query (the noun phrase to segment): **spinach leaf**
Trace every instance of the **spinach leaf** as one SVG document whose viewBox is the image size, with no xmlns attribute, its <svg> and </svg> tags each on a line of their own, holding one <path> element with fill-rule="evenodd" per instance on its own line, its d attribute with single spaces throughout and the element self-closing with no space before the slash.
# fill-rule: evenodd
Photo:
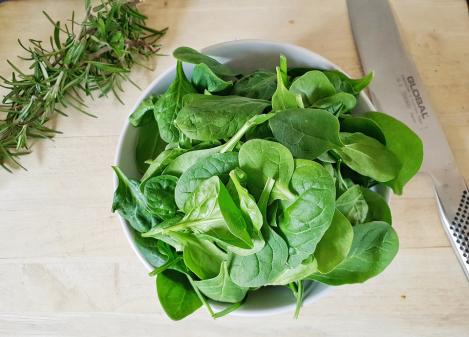
<svg viewBox="0 0 469 337">
<path fill-rule="evenodd" d="M 304 279 L 318 270 L 318 265 L 316 260 L 310 257 L 297 266 L 293 268 L 286 268 L 273 280 L 268 285 L 288 285 L 289 283 Z"/>
<path fill-rule="evenodd" d="M 255 115 L 248 120 L 226 143 L 222 145 L 219 152 L 222 153 L 233 150 L 242 137 L 251 129 L 256 126 L 261 125 L 275 116 L 275 113 L 267 113 L 265 114 Z"/>
<path fill-rule="evenodd" d="M 159 274 L 156 280 L 156 286 L 159 300 L 167 315 L 174 320 L 179 320 L 191 314 L 202 306 L 202 302 L 197 295 L 185 274 L 172 270 L 168 269 Z"/>
<path fill-rule="evenodd" d="M 137 127 L 151 122 L 155 123 L 153 115 L 154 106 L 158 99 L 158 96 L 149 96 L 142 101 L 137 108 L 129 117 L 129 121 L 133 127 Z"/>
<path fill-rule="evenodd" d="M 327 77 L 320 71 L 312 70 L 299 77 L 294 80 L 289 89 L 290 92 L 296 95 L 300 95 L 302 99 L 304 106 L 311 106 L 320 99 L 333 95 L 336 91 L 334 87 Z"/>
<path fill-rule="evenodd" d="M 220 269 L 219 273 L 216 277 L 209 279 L 194 282 L 195 284 L 202 293 L 209 298 L 216 301 L 231 303 L 234 303 L 242 301 L 246 295 L 249 288 L 243 287 L 238 286 L 232 281 L 227 268 L 227 262 L 223 262 Z"/>
<path fill-rule="evenodd" d="M 239 177 L 241 176 L 245 178 L 246 174 L 238 168 L 230 172 L 230 181 L 232 184 L 236 194 L 236 198 L 233 197 L 236 201 L 237 206 L 239 207 L 243 215 L 244 219 L 248 225 L 253 243 L 253 248 L 249 249 L 244 249 L 233 247 L 228 249 L 239 255 L 248 255 L 256 253 L 264 247 L 265 242 L 260 231 L 263 224 L 263 216 L 253 197 L 243 185 L 242 187 Z"/>
<path fill-rule="evenodd" d="M 288 247 L 284 240 L 272 229 L 268 226 L 264 226 L 262 230 L 266 243 L 262 250 L 252 255 L 242 256 L 234 255 L 230 267 L 230 276 L 234 283 L 241 287 L 260 287 L 271 282 L 284 270 L 288 257 Z"/>
<path fill-rule="evenodd" d="M 391 262 L 397 253 L 399 244 L 397 235 L 392 227 L 388 223 L 377 221 L 354 226 L 353 229 L 354 234 L 351 248 L 347 257 L 334 269 L 330 272 L 325 274 L 317 273 L 312 274 L 309 278 L 324 283 L 332 285 L 337 285 L 363 282 L 370 278 L 375 276 L 382 272 Z"/>
<path fill-rule="evenodd" d="M 154 107 L 154 113 L 158 126 L 160 136 L 166 143 L 177 142 L 180 136 L 178 130 L 174 124 L 177 115 L 183 104 L 183 97 L 188 94 L 197 92 L 186 77 L 183 70 L 182 63 L 178 61 L 176 71 L 176 77 L 175 79 L 164 94 L 160 96 L 160 98 Z"/>
<path fill-rule="evenodd" d="M 180 232 L 174 232 L 170 235 L 174 237 L 183 245 L 183 257 L 184 263 L 187 267 L 191 271 L 201 279 L 209 279 L 215 277 L 219 272 L 222 262 L 227 259 L 227 255 L 214 244 L 208 240 L 204 240 L 192 235 Z"/>
<path fill-rule="evenodd" d="M 233 89 L 233 94 L 240 96 L 258 99 L 271 100 L 274 93 L 276 89 L 277 84 L 276 79 L 276 75 L 274 72 L 258 70 L 250 74 L 243 77 L 234 84 Z"/>
<path fill-rule="evenodd" d="M 222 91 L 232 86 L 234 82 L 230 81 L 226 81 L 219 77 L 204 63 L 200 63 L 195 66 L 193 70 L 191 80 L 193 84 L 197 89 L 202 91 L 206 89 L 209 93 Z"/>
<path fill-rule="evenodd" d="M 323 73 L 330 81 L 333 85 L 336 90 L 342 92 L 346 92 L 354 95 L 358 95 L 364 88 L 366 88 L 373 79 L 373 72 L 368 73 L 367 75 L 362 78 L 356 79 L 351 79 L 347 76 L 341 72 L 336 70 L 324 70 Z"/>
<path fill-rule="evenodd" d="M 147 201 L 147 207 L 150 213 L 164 220 L 174 217 L 178 209 L 174 199 L 174 193 L 177 181 L 178 181 L 177 177 L 166 175 L 161 175 L 148 179 L 143 186 L 143 194 Z"/>
<path fill-rule="evenodd" d="M 173 217 L 163 221 L 155 225 L 148 231 L 141 234 L 142 238 L 153 238 L 165 243 L 170 246 L 174 248 L 176 251 L 181 252 L 183 251 L 183 245 L 181 241 L 177 239 L 169 234 L 173 234 L 169 231 L 164 230 L 176 225 L 183 219 L 183 214 L 178 213 Z"/>
<path fill-rule="evenodd" d="M 362 191 L 362 187 L 358 185 L 354 185 L 344 192 L 336 201 L 336 206 L 339 211 L 354 225 L 364 223 L 367 217 L 369 208 Z"/>
<path fill-rule="evenodd" d="M 317 261 L 317 266 L 320 273 L 327 273 L 334 269 L 334 268 L 346 258 L 351 248 L 353 236 L 353 228 L 351 224 L 347 219 L 340 211 L 336 210 L 331 224 L 317 245 L 314 255 Z"/>
<path fill-rule="evenodd" d="M 179 156 L 169 163 L 167 167 L 164 169 L 163 173 L 177 176 L 181 176 L 185 172 L 192 166 L 200 160 L 208 157 L 212 155 L 220 152 L 221 146 L 214 147 L 205 149 L 190 151 L 184 153 Z"/>
<path fill-rule="evenodd" d="M 314 159 L 325 152 L 332 149 L 336 149 L 342 146 L 339 136 L 339 123 L 336 117 L 324 110 L 314 109 L 289 109 L 279 112 L 268 122 L 276 139 L 290 150 L 295 158 Z"/>
<path fill-rule="evenodd" d="M 186 152 L 187 150 L 179 148 L 174 148 L 163 151 L 159 154 L 155 159 L 147 162 L 149 165 L 142 178 L 141 179 L 142 184 L 146 182 L 149 179 L 154 176 L 160 175 L 167 166 L 171 164 L 174 160 Z M 193 153 L 192 151 L 188 153 Z"/>
<path fill-rule="evenodd" d="M 338 117 L 352 110 L 356 106 L 357 102 L 355 96 L 344 92 L 340 92 L 335 94 L 318 100 L 313 103 L 311 107 L 329 111 L 329 112 Z"/>
<path fill-rule="evenodd" d="M 143 256 L 146 261 L 150 264 L 155 267 L 159 267 L 175 256 L 176 254 L 167 244 L 154 238 L 146 238 L 141 236 L 141 233 L 131 229 L 132 237 L 136 246 L 138 250 Z M 170 250 L 171 252 L 170 256 L 167 255 Z"/>
<path fill-rule="evenodd" d="M 147 202 L 142 192 L 140 191 L 138 182 L 127 177 L 125 175 L 118 167 L 112 166 L 118 179 L 118 186 L 115 192 L 112 207 L 113 212 L 118 211 L 121 216 L 136 230 L 140 232 L 146 232 L 158 222 L 147 210 Z"/>
<path fill-rule="evenodd" d="M 219 176 L 227 180 L 229 172 L 237 167 L 238 167 L 238 154 L 233 152 L 226 152 L 228 153 L 216 154 L 203 158 L 203 160 L 199 160 L 186 171 L 181 176 L 177 183 L 175 191 L 175 198 L 177 206 L 187 212 L 185 205 L 186 201 L 191 193 L 194 191 L 200 182 L 213 176 Z"/>
<path fill-rule="evenodd" d="M 332 185 L 333 181 L 331 174 L 320 164 L 310 160 L 300 159 L 295 159 L 295 170 L 290 183 L 291 186 L 296 193 L 300 194 L 312 188 L 320 189 L 325 188 L 334 190 L 334 186 Z"/>
<path fill-rule="evenodd" d="M 294 169 L 294 163 L 292 155 L 285 146 L 275 142 L 259 139 L 256 139 L 248 141 L 241 146 L 239 153 L 239 166 L 247 175 L 247 186 L 249 191 L 258 199 L 260 196 L 268 179 L 271 178 L 275 180 L 274 190 L 280 195 L 287 195 L 291 194 L 288 189 L 289 182 Z"/>
<path fill-rule="evenodd" d="M 189 47 L 180 47 L 173 51 L 173 55 L 177 60 L 189 63 L 196 64 L 205 64 L 216 74 L 222 76 L 228 76 L 228 77 L 236 75 L 229 67 L 219 62 L 211 57 L 201 53 L 196 50 Z"/>
<path fill-rule="evenodd" d="M 262 214 L 259 209 L 253 196 L 249 193 L 247 189 L 241 185 L 239 178 L 240 175 L 244 175 L 246 174 L 239 169 L 235 169 L 229 174 L 237 193 L 237 198 L 239 201 L 239 206 L 247 223 L 249 223 L 254 231 L 260 231 L 263 224 L 263 219 Z"/>
<path fill-rule="evenodd" d="M 218 177 L 214 176 L 201 182 L 191 194 L 185 203 L 184 210 L 186 214 L 182 220 L 164 227 L 158 226 L 143 235 L 147 237 L 152 237 L 173 232 L 177 232 L 191 230 L 202 238 L 213 240 L 225 245 L 248 249 L 253 248 L 253 243 L 250 235 L 248 226 L 245 221 L 242 213 L 236 206 L 229 193 Z"/>
<path fill-rule="evenodd" d="M 344 116 L 340 123 L 340 132 L 346 132 L 353 133 L 358 132 L 362 133 L 379 141 L 384 145 L 386 145 L 386 140 L 382 130 L 378 124 L 371 119 L 361 116 Z"/>
<path fill-rule="evenodd" d="M 419 170 L 423 160 L 423 145 L 420 139 L 411 129 L 401 122 L 390 116 L 379 112 L 368 112 L 363 116 L 377 123 L 384 134 L 386 141 L 386 146 L 398 159 L 402 165 L 397 175 L 393 180 L 385 183 L 390 186 L 396 194 L 402 194 L 403 187 Z"/>
<path fill-rule="evenodd" d="M 155 157 L 159 153 L 163 151 L 166 145 L 166 144 L 160 137 L 158 130 L 158 126 L 154 120 L 152 115 L 152 121 L 143 125 L 138 128 L 137 135 L 137 144 L 135 153 L 135 157 L 137 168 L 140 173 L 144 173 L 147 169 L 149 165 L 146 162 L 146 161 Z"/>
<path fill-rule="evenodd" d="M 303 104 L 301 100 L 301 96 L 295 94 L 291 92 L 286 88 L 286 84 L 284 80 L 285 74 L 280 67 L 276 68 L 277 83 L 277 87 L 272 97 L 272 111 L 280 111 L 285 109 L 292 108 L 303 107 Z"/>
<path fill-rule="evenodd" d="M 258 200 L 258 204 L 259 210 L 260 210 L 263 217 L 263 222 L 265 223 L 269 223 L 267 217 L 267 211 L 268 205 L 270 198 L 275 182 L 276 181 L 272 178 L 268 178 L 265 184 L 260 196 Z M 274 203 L 279 200 L 273 200 Z"/>
<path fill-rule="evenodd" d="M 316 246 L 330 225 L 335 211 L 335 190 L 333 178 L 330 175 L 321 165 L 310 161 L 305 161 L 299 168 L 294 171 L 291 181 L 292 189 L 300 196 L 284 209 L 283 217 L 279 223 L 279 227 L 287 242 L 290 248 L 289 252 L 290 254 L 288 262 L 290 269 L 298 266 L 301 262 L 314 253 Z"/>
<path fill-rule="evenodd" d="M 179 176 L 195 164 L 198 160 L 209 157 L 210 155 L 218 153 L 223 153 L 234 150 L 233 149 L 248 130 L 257 125 L 264 123 L 275 115 L 271 113 L 266 114 L 256 115 L 248 120 L 226 143 L 219 146 L 206 149 L 190 151 L 179 156 L 170 163 L 164 171 L 165 174 L 169 174 Z"/>
<path fill-rule="evenodd" d="M 279 64 L 278 68 L 280 72 L 280 74 L 282 81 L 283 84 L 288 87 L 289 86 L 288 79 L 288 70 L 287 61 L 286 57 L 282 54 L 281 53 L 279 60 Z"/>
<path fill-rule="evenodd" d="M 259 114 L 271 104 L 267 101 L 237 96 L 219 96 L 211 95 L 191 94 L 184 97 L 184 106 L 179 112 L 175 122 L 178 128 L 188 137 L 193 139 L 209 141 L 227 138 L 232 136 L 252 117 Z"/>
<path fill-rule="evenodd" d="M 365 222 L 378 221 L 383 221 L 387 223 L 392 224 L 392 217 L 390 209 L 385 199 L 379 194 L 365 187 L 361 187 L 362 193 L 366 202 L 368 206 L 368 213 L 366 217 Z"/>
<path fill-rule="evenodd" d="M 401 165 L 397 157 L 382 144 L 378 141 L 361 133 L 340 133 L 340 139 L 344 145 L 342 148 L 335 149 L 345 164 L 355 171 L 365 176 L 370 177 L 379 182 L 386 182 L 395 178 L 398 174 Z"/>
</svg>

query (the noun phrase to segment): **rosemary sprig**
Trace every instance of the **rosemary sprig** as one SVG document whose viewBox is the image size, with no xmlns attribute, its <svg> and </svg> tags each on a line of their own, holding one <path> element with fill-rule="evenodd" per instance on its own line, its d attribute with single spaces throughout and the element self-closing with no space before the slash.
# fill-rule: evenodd
<svg viewBox="0 0 469 337">
<path fill-rule="evenodd" d="M 63 25 L 58 21 L 53 21 L 45 11 L 45 16 L 55 26 L 47 47 L 42 41 L 30 39 L 28 47 L 18 40 L 20 45 L 27 53 L 27 57 L 20 57 L 31 62 L 28 73 L 23 72 L 11 62 L 7 61 L 13 69 L 11 79 L 0 76 L 2 86 L 8 89 L 0 107 L 0 165 L 8 171 L 16 167 L 23 167 L 19 162 L 19 156 L 30 152 L 30 138 L 51 138 L 60 131 L 47 126 L 47 122 L 57 114 L 66 115 L 61 109 L 71 107 L 81 112 L 88 114 L 82 95 L 91 96 L 93 92 L 98 92 L 100 98 L 111 92 L 121 101 L 117 94 L 118 90 L 122 91 L 121 81 L 128 80 L 132 82 L 128 76 L 131 67 L 141 59 L 156 54 L 161 46 L 157 42 L 165 34 L 167 29 L 155 30 L 144 25 L 146 17 L 139 12 L 135 5 L 139 1 L 103 0 L 96 7 L 92 7 L 89 0 L 85 0 L 86 14 L 82 23 L 76 23 L 74 13 L 68 23 Z"/>
</svg>

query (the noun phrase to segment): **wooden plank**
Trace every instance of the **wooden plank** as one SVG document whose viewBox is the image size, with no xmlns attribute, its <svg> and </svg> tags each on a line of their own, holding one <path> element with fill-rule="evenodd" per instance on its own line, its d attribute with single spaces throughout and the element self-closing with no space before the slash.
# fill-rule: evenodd
<svg viewBox="0 0 469 337">
<path fill-rule="evenodd" d="M 458 265 L 453 263 L 454 256 L 450 248 L 434 248 L 430 249 L 403 249 L 388 270 L 365 284 L 339 287 L 319 301 L 303 308 L 300 319 L 296 321 L 288 314 L 255 319 L 228 317 L 215 321 L 211 320 L 203 309 L 185 321 L 174 323 L 164 316 L 155 298 L 153 284 L 140 267 L 131 261 L 74 261 L 73 259 L 47 263 L 0 263 L 0 296 L 2 300 L 0 307 L 0 336 L 114 336 L 146 336 L 150 334 L 177 336 L 199 336 L 240 335 L 273 336 L 375 336 L 379 331 L 379 336 L 466 336 L 469 324 L 467 320 L 469 289 Z"/>
<path fill-rule="evenodd" d="M 393 264 L 380 276 L 364 284 L 338 288 L 322 300 L 305 308 L 300 319 L 295 321 L 287 314 L 259 319 L 228 317 L 214 322 L 202 310 L 187 321 L 173 323 L 166 318 L 155 298 L 153 282 L 134 255 L 121 232 L 116 216 L 110 213 L 113 188 L 111 167 L 121 128 L 141 92 L 125 83 L 124 106 L 112 98 L 90 102 L 90 111 L 100 117 L 95 120 L 70 110 L 70 118 L 59 118 L 53 122 L 63 133 L 54 142 L 42 141 L 36 143 L 33 154 L 22 160 L 29 172 L 18 171 L 13 175 L 0 172 L 0 336 L 155 336 L 221 336 L 247 335 L 266 336 L 468 336 L 469 289 L 439 222 L 429 177 L 421 173 L 407 186 L 404 195 L 392 197 L 394 225 L 400 236 L 401 250 Z M 320 1 L 302 0 L 237 0 L 153 0 L 143 2 L 142 9 L 150 18 L 148 23 L 156 28 L 170 26 L 162 52 L 169 54 L 181 44 L 199 48 L 222 41 L 246 38 L 262 38 L 293 43 L 320 53 L 354 76 L 361 76 L 361 70 L 347 18 L 345 0 Z M 405 41 L 419 69 L 462 172 L 469 180 L 469 97 L 469 24 L 466 1 L 462 0 L 391 0 Z M 83 13 L 82 0 L 20 0 L 0 3 L 0 60 L 13 59 L 21 52 L 15 39 L 39 38 L 47 40 L 52 27 L 39 12 L 44 8 L 53 17 L 64 21 L 74 8 L 79 16 Z M 135 69 L 131 76 L 143 88 L 175 61 L 170 57 L 161 57 L 154 60 L 155 70 Z M 0 74 L 8 75 L 10 71 L 5 62 L 0 62 Z"/>
</svg>

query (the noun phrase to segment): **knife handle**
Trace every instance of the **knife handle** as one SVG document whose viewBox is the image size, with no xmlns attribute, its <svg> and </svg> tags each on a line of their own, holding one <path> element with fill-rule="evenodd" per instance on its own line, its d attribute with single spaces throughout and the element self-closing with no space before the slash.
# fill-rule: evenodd
<svg viewBox="0 0 469 337">
<path fill-rule="evenodd" d="M 467 186 L 464 186 L 464 188 L 459 190 L 459 202 L 448 204 L 447 196 L 445 196 L 441 189 L 435 188 L 440 217 L 445 230 L 466 276 L 469 281 L 469 192 Z"/>
</svg>

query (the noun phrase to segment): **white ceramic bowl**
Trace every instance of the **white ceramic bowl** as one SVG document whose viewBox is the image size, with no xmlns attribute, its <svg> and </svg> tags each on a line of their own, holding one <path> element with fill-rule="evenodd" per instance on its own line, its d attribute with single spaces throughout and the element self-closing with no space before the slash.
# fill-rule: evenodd
<svg viewBox="0 0 469 337">
<path fill-rule="evenodd" d="M 279 55 L 283 53 L 287 58 L 289 67 L 311 67 L 323 69 L 333 69 L 342 70 L 336 65 L 319 55 L 308 50 L 291 44 L 261 40 L 237 40 L 213 45 L 203 49 L 203 52 L 230 66 L 234 71 L 242 73 L 248 73 L 258 69 L 267 69 L 274 70 L 279 61 Z M 232 315 L 245 316 L 265 316 L 295 310 L 295 301 L 289 290 L 284 287 L 267 287 L 250 294 L 246 301 L 238 310 L 233 312 Z M 137 129 L 134 128 L 126 121 L 121 134 L 116 155 L 116 165 L 120 167 L 124 173 L 133 178 L 140 178 L 134 161 L 135 153 Z M 173 66 L 153 81 L 147 88 L 136 103 L 132 111 L 149 95 L 163 93 L 174 79 L 175 75 L 175 66 Z M 311 303 L 327 293 L 331 287 L 315 282 L 310 282 L 306 285 L 304 304 Z M 130 228 L 124 219 L 120 218 L 124 232 L 131 246 L 146 268 L 150 271 L 154 268 L 149 264 L 135 246 Z M 373 104 L 362 91 L 359 97 L 358 104 L 354 112 L 361 112 L 375 110 Z M 185 73 L 189 76 L 193 68 L 192 65 L 184 64 Z M 389 199 L 388 190 L 383 189 L 382 194 Z M 213 303 L 215 308 L 222 308 L 220 304 Z M 114 180 L 115 188 L 117 185 L 117 179 Z"/>
</svg>

